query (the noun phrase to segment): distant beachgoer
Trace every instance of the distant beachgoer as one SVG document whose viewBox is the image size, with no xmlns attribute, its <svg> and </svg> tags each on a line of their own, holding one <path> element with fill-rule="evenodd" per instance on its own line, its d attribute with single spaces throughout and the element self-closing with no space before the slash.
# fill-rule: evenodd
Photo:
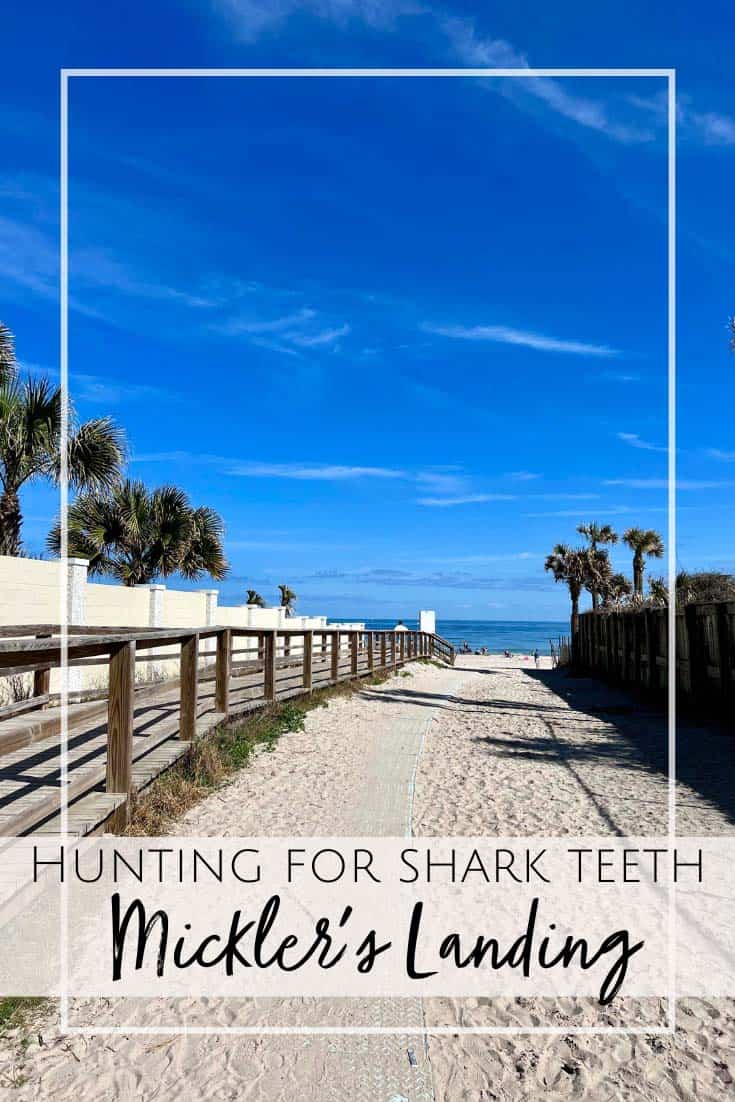
<svg viewBox="0 0 735 1102">
<path fill-rule="evenodd" d="M 536 668 L 538 668 L 540 663 L 540 654 L 538 649 L 535 649 L 534 654 L 534 659 Z"/>
</svg>

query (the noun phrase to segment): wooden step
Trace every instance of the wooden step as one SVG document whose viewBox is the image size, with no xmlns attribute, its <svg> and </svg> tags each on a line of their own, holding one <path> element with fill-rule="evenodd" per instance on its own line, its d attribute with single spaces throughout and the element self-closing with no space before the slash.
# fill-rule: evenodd
<svg viewBox="0 0 735 1102">
<path fill-rule="evenodd" d="M 120 806 L 125 802 L 127 797 L 125 793 L 109 793 L 101 791 L 93 791 L 74 802 L 68 809 L 68 834 L 80 837 L 93 833 Z M 33 833 L 46 835 L 61 834 L 61 816 L 59 812 L 35 827 Z"/>
</svg>

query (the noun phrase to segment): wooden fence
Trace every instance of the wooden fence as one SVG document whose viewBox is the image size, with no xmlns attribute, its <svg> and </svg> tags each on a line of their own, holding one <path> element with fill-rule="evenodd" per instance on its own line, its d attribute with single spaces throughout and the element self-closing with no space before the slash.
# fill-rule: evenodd
<svg viewBox="0 0 735 1102">
<path fill-rule="evenodd" d="M 193 738 L 209 733 L 231 717 L 346 680 L 392 671 L 413 659 L 433 657 L 453 665 L 455 649 L 438 635 L 415 631 L 366 631 L 333 627 L 307 631 L 300 629 L 207 628 L 182 630 L 144 629 L 70 628 L 66 656 L 68 668 L 86 664 L 108 664 L 110 685 L 103 703 L 74 703 L 67 710 L 68 729 L 77 732 L 79 773 L 69 783 L 76 798 L 92 791 L 104 768 L 104 790 L 115 799 L 95 802 L 95 808 L 114 807 L 104 828 L 120 831 L 128 821 L 130 798 L 136 787 L 136 767 L 149 751 L 160 751 L 156 760 L 166 768 L 184 753 Z M 12 768 L 0 769 L 7 786 L 17 775 L 29 782 L 23 755 L 34 756 L 25 747 L 34 744 L 35 759 L 59 753 L 60 710 L 48 693 L 50 669 L 62 666 L 64 656 L 59 627 L 46 625 L 0 628 L 0 677 L 34 673 L 33 697 L 0 708 L 0 768 L 12 753 Z M 58 764 L 39 777 L 37 788 L 47 790 L 33 813 L 13 806 L 13 790 L 6 798 L 13 812 L 0 814 L 0 834 L 20 833 L 38 826 L 59 810 Z M 161 644 L 179 646 L 179 679 L 155 684 L 136 682 L 137 664 L 159 660 Z M 137 775 L 151 780 L 157 770 L 137 768 Z M 165 741 L 169 748 L 162 758 L 160 750 Z M 96 770 L 88 767 L 96 754 Z M 77 758 L 68 767 L 77 769 Z"/>
<path fill-rule="evenodd" d="M 668 608 L 630 612 L 586 613 L 579 617 L 579 631 L 574 643 L 575 664 L 579 667 L 614 682 L 639 687 L 663 698 L 668 691 Z M 676 613 L 676 689 L 681 700 L 710 711 L 732 716 L 735 699 L 735 601 L 687 605 Z"/>
</svg>

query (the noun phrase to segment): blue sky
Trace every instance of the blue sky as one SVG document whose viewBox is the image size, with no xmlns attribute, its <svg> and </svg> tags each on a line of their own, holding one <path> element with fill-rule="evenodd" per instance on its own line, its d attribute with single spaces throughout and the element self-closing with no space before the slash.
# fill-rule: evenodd
<svg viewBox="0 0 735 1102">
<path fill-rule="evenodd" d="M 111 413 L 128 431 L 132 473 L 152 484 L 174 481 L 224 514 L 232 575 L 221 587 L 223 601 L 239 602 L 250 584 L 273 600 L 279 580 L 298 589 L 301 611 L 367 616 L 411 616 L 420 606 L 462 618 L 553 619 L 566 616 L 567 598 L 542 571 L 544 554 L 585 520 L 666 528 L 666 181 L 664 80 L 170 80 L 73 79 L 70 90 L 70 362 L 72 395 L 82 417 Z M 0 316 L 16 333 L 19 359 L 51 373 L 58 365 L 58 69 L 62 66 L 586 66 L 677 67 L 679 87 L 679 564 L 686 568 L 734 568 L 732 391 L 734 366 L 725 325 L 733 309 L 731 204 L 735 118 L 726 7 L 653 4 L 622 21 L 618 5 L 555 4 L 432 5 L 386 0 L 234 0 L 93 4 L 76 0 L 73 24 L 55 4 L 17 5 L 5 15 L 0 178 Z M 25 497 L 27 547 L 40 549 L 56 508 L 53 492 L 35 487 Z M 615 565 L 628 568 L 626 549 L 614 552 Z"/>
</svg>

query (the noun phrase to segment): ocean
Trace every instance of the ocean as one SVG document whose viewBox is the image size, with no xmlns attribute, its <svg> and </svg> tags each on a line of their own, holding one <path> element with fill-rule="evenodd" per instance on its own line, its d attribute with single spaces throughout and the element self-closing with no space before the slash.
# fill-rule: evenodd
<svg viewBox="0 0 735 1102">
<path fill-rule="evenodd" d="M 560 636 L 570 636 L 569 620 L 559 622 L 529 621 L 444 620 L 437 618 L 437 633 L 459 649 L 465 640 L 473 651 L 485 646 L 490 653 L 503 653 L 506 649 L 515 654 L 531 654 L 536 648 L 544 656 L 550 655 L 550 640 L 557 641 Z M 391 630 L 396 626 L 397 620 L 375 619 L 365 619 L 365 626 L 372 630 Z M 405 618 L 403 622 L 408 629 L 418 630 L 418 620 Z M 330 618 L 330 622 L 355 622 L 347 618 Z"/>
</svg>

